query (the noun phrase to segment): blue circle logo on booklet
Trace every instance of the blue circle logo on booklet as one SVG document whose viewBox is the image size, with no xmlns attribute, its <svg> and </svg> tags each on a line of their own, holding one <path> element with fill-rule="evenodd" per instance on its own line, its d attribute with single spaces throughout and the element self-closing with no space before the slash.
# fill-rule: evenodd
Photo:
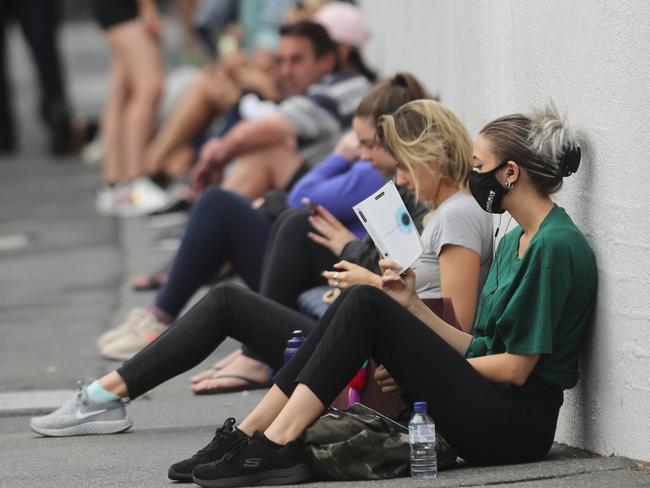
<svg viewBox="0 0 650 488">
<path fill-rule="evenodd" d="M 397 227 L 401 232 L 406 234 L 412 232 L 414 227 L 410 216 L 405 206 L 397 209 L 396 215 Z"/>
</svg>

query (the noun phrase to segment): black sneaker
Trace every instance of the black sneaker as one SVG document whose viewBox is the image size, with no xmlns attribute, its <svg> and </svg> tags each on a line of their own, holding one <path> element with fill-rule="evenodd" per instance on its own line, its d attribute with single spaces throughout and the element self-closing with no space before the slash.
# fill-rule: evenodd
<svg viewBox="0 0 650 488">
<path fill-rule="evenodd" d="M 208 488 L 217 487 L 231 487 L 265 485 L 281 485 L 298 483 L 309 480 L 311 474 L 303 453 L 301 440 L 294 441 L 281 447 L 267 439 L 263 434 L 257 432 L 250 438 L 241 440 L 219 461 L 197 466 L 194 470 L 193 482 L 200 486 Z"/>
<path fill-rule="evenodd" d="M 228 418 L 224 423 L 222 427 L 217 429 L 214 437 L 209 444 L 197 452 L 190 458 L 174 464 L 168 469 L 168 477 L 174 481 L 192 482 L 193 478 L 193 469 L 198 465 L 220 460 L 240 439 L 248 439 L 248 436 L 234 426 L 237 421 L 233 418 Z"/>
</svg>

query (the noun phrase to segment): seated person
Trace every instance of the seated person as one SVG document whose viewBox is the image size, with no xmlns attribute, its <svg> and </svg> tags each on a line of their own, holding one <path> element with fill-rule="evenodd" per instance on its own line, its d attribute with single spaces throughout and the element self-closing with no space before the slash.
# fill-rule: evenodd
<svg viewBox="0 0 650 488">
<path fill-rule="evenodd" d="M 127 396 L 134 398 L 201 362 L 229 335 L 249 346 L 276 370 L 281 367 L 284 348 L 293 329 L 299 328 L 308 333 L 315 327 L 314 320 L 247 290 L 231 285 L 221 285 L 216 287 L 196 306 L 164 334 L 117 370 L 112 372 L 85 388 L 66 405 L 48 416 L 32 419 L 31 427 L 40 434 L 59 436 L 118 432 L 129 428 L 131 424 L 119 398 Z M 449 109 L 426 111 L 415 120 L 427 127 L 444 127 L 448 130 L 430 130 L 420 143 L 428 148 L 426 160 L 412 160 L 414 169 L 410 177 L 421 188 L 456 187 L 456 191 L 465 184 L 471 165 L 471 145 L 468 132 Z M 475 297 L 480 287 L 480 264 L 479 253 L 463 242 L 461 251 L 471 252 L 467 263 L 458 264 L 459 268 L 470 274 L 474 289 L 465 290 L 470 297 Z M 208 448 L 183 467 L 176 467 L 170 475 L 175 479 L 188 480 L 194 465 L 211 460 L 212 452 Z M 72 413 L 88 404 L 97 407 L 99 401 L 105 411 L 79 421 Z M 482 242 L 481 233 L 468 227 L 468 242 Z M 419 193 L 423 199 L 438 199 L 442 193 L 427 191 Z M 418 106 L 439 103 L 432 101 L 420 101 Z M 431 264 L 424 269 L 432 274 L 435 267 Z M 449 247 L 451 251 L 458 244 L 450 242 Z M 435 212 L 429 221 L 435 222 Z M 433 255 L 427 261 L 433 263 Z M 491 227 L 486 233 L 491 236 Z M 416 132 L 422 132 L 418 125 Z"/>
<path fill-rule="evenodd" d="M 264 5 L 267 12 L 262 16 L 265 20 L 260 32 L 249 34 L 250 22 L 246 24 L 243 45 L 250 48 L 245 52 L 239 51 L 222 54 L 218 63 L 203 70 L 150 143 L 145 156 L 147 172 L 164 185 L 171 176 L 180 177 L 187 173 L 179 173 L 179 168 L 188 168 L 194 155 L 189 143 L 196 141 L 215 115 L 224 115 L 226 123 L 219 133 L 224 133 L 238 121 L 254 119 L 274 111 L 275 105 L 284 96 L 293 96 L 303 93 L 306 87 L 292 86 L 295 92 L 284 92 L 282 78 L 290 73 L 276 68 L 275 55 L 278 33 L 273 31 L 272 26 L 277 25 L 277 7 L 272 4 Z M 375 81 L 375 74 L 367 67 L 359 50 L 368 38 L 367 27 L 358 7 L 334 2 L 320 8 L 312 20 L 324 26 L 337 47 L 338 65 L 337 73 L 349 76 L 361 74 L 370 81 Z"/>
<path fill-rule="evenodd" d="M 530 462 L 543 459 L 552 445 L 564 389 L 572 388 L 578 381 L 578 355 L 595 302 L 597 274 L 595 259 L 589 244 L 564 210 L 553 203 L 549 195 L 561 188 L 563 179 L 579 169 L 581 138 L 570 130 L 554 106 L 530 115 L 513 114 L 495 120 L 482 129 L 474 148 L 475 172 L 470 175 L 469 187 L 480 207 L 494 214 L 508 211 L 521 225 L 506 234 L 501 243 L 479 303 L 473 334 L 460 331 L 435 316 L 416 295 L 414 271 L 397 275 L 398 264 L 383 260 L 382 288 L 356 287 L 349 289 L 331 308 L 294 357 L 276 374 L 275 384 L 249 416 L 235 428 L 230 421 L 210 445 L 215 461 L 194 467 L 192 480 L 201 487 L 237 480 L 239 485 L 254 486 L 269 482 L 290 484 L 310 479 L 299 436 L 314 422 L 368 355 L 380 360 L 392 377 L 385 382 L 397 384 L 409 401 L 428 401 L 428 409 L 439 431 L 469 464 L 484 465 Z M 399 112 L 394 119 L 387 117 L 380 123 L 382 140 L 390 145 L 404 119 Z M 246 460 L 254 456 L 259 462 L 255 468 L 246 467 Z"/>
<path fill-rule="evenodd" d="M 279 52 L 280 70 L 286 92 L 294 95 L 284 100 L 272 114 L 252 120 L 238 122 L 223 137 L 211 139 L 203 145 L 198 163 L 192 172 L 193 185 L 197 191 L 203 191 L 210 183 L 221 182 L 223 189 L 235 191 L 251 198 L 257 198 L 270 189 L 286 187 L 298 171 L 312 166 L 330 152 L 344 129 L 348 127 L 358 103 L 368 89 L 368 80 L 361 75 L 342 75 L 336 73 L 338 63 L 335 44 L 321 25 L 306 21 L 282 27 Z M 223 172 L 224 166 L 232 161 L 227 172 Z"/>
<path fill-rule="evenodd" d="M 139 307 L 132 310 L 121 324 L 101 336 L 98 341 L 100 353 L 110 359 L 125 360 L 137 353 L 172 323 L 193 295 L 225 262 L 230 261 L 248 286 L 256 292 L 259 288 L 267 242 L 274 222 L 263 210 L 254 210 L 249 200 L 233 193 L 212 186 L 201 196 L 192 211 L 188 225 L 170 273 L 170 279 L 157 294 L 155 301 L 144 309 Z M 384 181 L 368 161 L 358 161 L 358 143 L 354 140 L 343 139 L 334 154 L 299 180 L 289 197 L 289 205 L 293 207 L 301 206 L 301 197 L 308 197 L 320 204 L 356 233 L 350 233 L 354 239 L 366 235 L 351 207 L 380 187 Z M 375 121 L 379 115 L 392 111 L 404 102 L 419 97 L 425 92 L 411 75 L 403 74 L 395 77 L 401 83 L 385 81 L 381 83 L 363 98 L 355 119 Z M 269 376 L 264 364 L 250 364 L 232 374 L 251 379 L 255 384 L 267 385 Z M 233 388 L 249 386 L 243 379 L 230 378 L 223 384 L 213 384 L 211 388 Z M 357 248 L 352 246 L 341 258 L 358 263 Z M 293 283 L 276 283 L 278 287 L 275 292 L 294 287 Z M 329 266 L 320 263 L 316 278 L 322 283 L 321 272 Z M 368 242 L 372 262 L 376 262 L 374 247 Z M 392 175 L 394 168 L 392 162 L 385 175 Z M 330 261 L 336 258 L 324 249 Z M 361 250 L 360 256 L 368 253 Z M 232 373 L 225 371 L 224 376 Z"/>
<path fill-rule="evenodd" d="M 437 210 L 430 215 L 422 235 L 426 250 L 417 265 L 420 270 L 417 286 L 418 295 L 425 300 L 447 298 L 451 300 L 458 325 L 469 332 L 474 319 L 478 297 L 491 263 L 493 251 L 492 245 L 493 233 L 491 217 L 477 207 L 471 196 L 464 189 L 469 166 L 469 157 L 463 158 L 463 153 L 470 154 L 471 142 L 468 135 L 456 145 L 462 148 L 441 167 L 429 168 L 430 151 L 439 151 L 436 141 L 454 139 L 453 134 L 429 134 L 429 140 L 423 134 L 412 150 L 398 149 L 397 159 L 405 163 L 399 163 L 397 183 L 403 188 L 416 189 L 415 182 L 409 175 L 406 164 L 411 161 L 417 171 L 434 171 L 438 178 L 420 176 L 419 181 L 429 183 L 431 188 L 423 184 L 418 199 L 432 204 Z M 370 265 L 347 261 L 345 254 L 359 249 L 356 238 L 325 211 L 316 216 L 309 217 L 305 212 L 292 210 L 284 214 L 275 225 L 269 245 L 260 287 L 261 294 L 291 308 L 296 308 L 299 294 L 309 288 L 323 284 L 323 273 L 332 287 L 343 288 L 356 284 L 372 284 L 379 286 L 380 278 L 374 265 L 378 256 L 372 243 L 367 248 L 373 261 Z M 194 392 L 221 392 L 226 387 L 243 384 L 241 377 L 261 379 L 264 369 L 262 359 L 249 347 L 244 346 L 242 357 L 238 352 L 214 365 L 217 370 L 204 372 L 192 378 Z M 365 111 L 363 101 L 354 120 L 355 130 L 365 145 L 364 156 L 383 168 L 396 163 L 394 158 L 375 143 L 374 118 L 358 116 Z M 404 74 L 393 77 L 393 83 L 414 83 L 413 79 Z M 429 108 L 439 106 L 422 102 L 419 106 L 423 117 Z M 419 134 L 402 135 L 414 140 Z M 463 161 L 467 162 L 467 169 L 463 171 Z M 366 99 L 370 102 L 372 90 Z M 476 290 L 473 295 L 467 290 Z"/>
</svg>

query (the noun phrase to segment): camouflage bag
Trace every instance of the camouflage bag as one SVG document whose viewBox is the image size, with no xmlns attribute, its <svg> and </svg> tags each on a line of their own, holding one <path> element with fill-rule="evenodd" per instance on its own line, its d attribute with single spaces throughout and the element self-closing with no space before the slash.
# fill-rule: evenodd
<svg viewBox="0 0 650 488">
<path fill-rule="evenodd" d="M 305 452 L 311 467 L 314 478 L 321 480 L 343 481 L 350 480 L 375 480 L 392 478 L 409 475 L 410 449 L 408 431 L 406 427 L 358 403 L 345 410 L 331 408 L 306 431 L 304 439 Z"/>
</svg>

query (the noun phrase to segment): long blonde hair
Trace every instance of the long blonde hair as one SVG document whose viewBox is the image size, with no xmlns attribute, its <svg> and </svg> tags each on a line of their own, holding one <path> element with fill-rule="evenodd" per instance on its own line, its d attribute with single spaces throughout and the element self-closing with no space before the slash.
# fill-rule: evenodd
<svg viewBox="0 0 650 488">
<path fill-rule="evenodd" d="M 432 174 L 431 162 L 435 161 L 439 163 L 441 176 L 449 179 L 461 188 L 466 188 L 469 173 L 472 169 L 472 159 L 473 147 L 471 137 L 457 115 L 449 107 L 435 100 L 425 99 L 409 102 L 401 107 L 392 115 L 384 115 L 379 118 L 377 126 L 377 134 L 379 141 L 396 160 L 406 166 L 415 184 L 417 194 L 418 184 L 414 171 L 414 164 L 422 165 Z"/>
</svg>

